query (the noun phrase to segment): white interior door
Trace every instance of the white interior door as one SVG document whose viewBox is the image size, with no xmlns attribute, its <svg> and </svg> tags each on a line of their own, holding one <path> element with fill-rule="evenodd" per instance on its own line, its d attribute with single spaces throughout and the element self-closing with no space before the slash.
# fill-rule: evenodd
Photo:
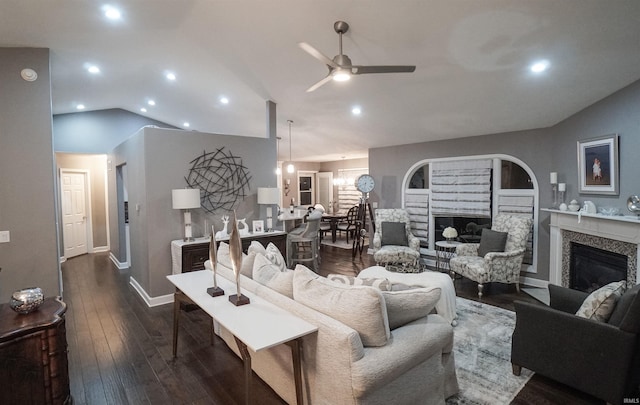
<svg viewBox="0 0 640 405">
<path fill-rule="evenodd" d="M 85 185 L 86 181 L 86 174 L 77 172 L 61 171 L 63 227 L 63 232 L 64 254 L 67 259 L 76 256 L 87 253 L 87 220 L 86 197 Z"/>
<path fill-rule="evenodd" d="M 323 205 L 328 213 L 333 213 L 333 172 L 318 172 L 317 175 L 317 202 Z"/>
</svg>

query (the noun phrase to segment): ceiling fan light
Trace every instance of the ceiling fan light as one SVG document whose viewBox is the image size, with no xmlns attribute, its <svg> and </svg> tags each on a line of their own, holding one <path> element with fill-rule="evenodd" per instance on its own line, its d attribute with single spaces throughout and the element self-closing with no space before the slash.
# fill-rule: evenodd
<svg viewBox="0 0 640 405">
<path fill-rule="evenodd" d="M 340 69 L 336 70 L 332 73 L 332 77 L 334 81 L 342 82 L 350 80 L 351 76 L 351 74 L 348 70 Z"/>
</svg>

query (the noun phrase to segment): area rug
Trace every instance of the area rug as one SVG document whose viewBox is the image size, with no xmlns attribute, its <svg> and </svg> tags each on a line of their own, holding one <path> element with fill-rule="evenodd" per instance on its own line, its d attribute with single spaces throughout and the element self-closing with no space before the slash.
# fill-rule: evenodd
<svg viewBox="0 0 640 405">
<path fill-rule="evenodd" d="M 458 322 L 454 329 L 454 350 L 456 369 L 460 390 L 457 396 L 452 397 L 447 400 L 447 404 L 465 404 L 494 405 L 509 404 L 529 380 L 534 373 L 523 368 L 520 376 L 513 375 L 510 361 L 511 349 L 511 338 L 515 324 L 515 312 L 458 297 L 456 299 Z"/>
</svg>

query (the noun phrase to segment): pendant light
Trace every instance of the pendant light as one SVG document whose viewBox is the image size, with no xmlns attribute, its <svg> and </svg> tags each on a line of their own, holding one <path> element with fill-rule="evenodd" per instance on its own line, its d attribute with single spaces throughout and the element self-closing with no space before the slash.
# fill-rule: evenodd
<svg viewBox="0 0 640 405">
<path fill-rule="evenodd" d="M 287 172 L 290 173 L 294 173 L 295 169 L 295 168 L 292 162 L 291 146 L 292 142 L 291 135 L 291 127 L 293 123 L 293 121 L 291 120 L 287 120 L 289 127 L 289 163 L 287 166 Z"/>
<path fill-rule="evenodd" d="M 276 137 L 277 146 L 276 163 L 275 174 L 279 176 L 282 172 L 279 163 L 278 165 L 279 159 L 279 143 L 281 139 L 281 137 Z"/>
</svg>

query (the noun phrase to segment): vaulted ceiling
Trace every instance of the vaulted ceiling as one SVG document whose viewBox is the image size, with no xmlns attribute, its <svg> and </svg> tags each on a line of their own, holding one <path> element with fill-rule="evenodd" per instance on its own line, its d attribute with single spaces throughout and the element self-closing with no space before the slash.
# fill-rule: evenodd
<svg viewBox="0 0 640 405">
<path fill-rule="evenodd" d="M 53 114 L 76 112 L 79 103 L 88 111 L 118 107 L 183 128 L 186 121 L 190 130 L 266 137 L 266 100 L 277 103 L 277 128 L 280 141 L 280 159 L 288 160 L 289 132 L 287 120 L 291 120 L 293 160 L 326 161 L 365 156 L 368 148 L 486 134 L 550 126 L 640 78 L 640 0 L 434 0 L 366 1 L 326 0 L 228 1 L 206 0 L 121 0 L 103 4 L 93 1 L 0 0 L 0 47 L 46 47 L 51 49 Z M 343 40 L 344 51 L 356 65 L 417 65 L 414 73 L 356 75 L 349 82 L 329 82 L 310 94 L 304 91 L 329 73 L 327 67 L 297 46 L 305 41 L 332 59 L 338 52 L 338 36 L 332 26 L 340 19 L 351 25 Z M 550 67 L 538 75 L 529 70 L 531 63 L 546 59 Z M 104 16 L 105 6 L 118 7 L 122 18 L 111 21 Z M 92 75 L 86 69 L 95 64 L 101 72 Z M 167 72 L 175 73 L 176 80 L 166 80 Z M 361 115 L 351 113 L 354 106 L 361 108 Z"/>
</svg>

